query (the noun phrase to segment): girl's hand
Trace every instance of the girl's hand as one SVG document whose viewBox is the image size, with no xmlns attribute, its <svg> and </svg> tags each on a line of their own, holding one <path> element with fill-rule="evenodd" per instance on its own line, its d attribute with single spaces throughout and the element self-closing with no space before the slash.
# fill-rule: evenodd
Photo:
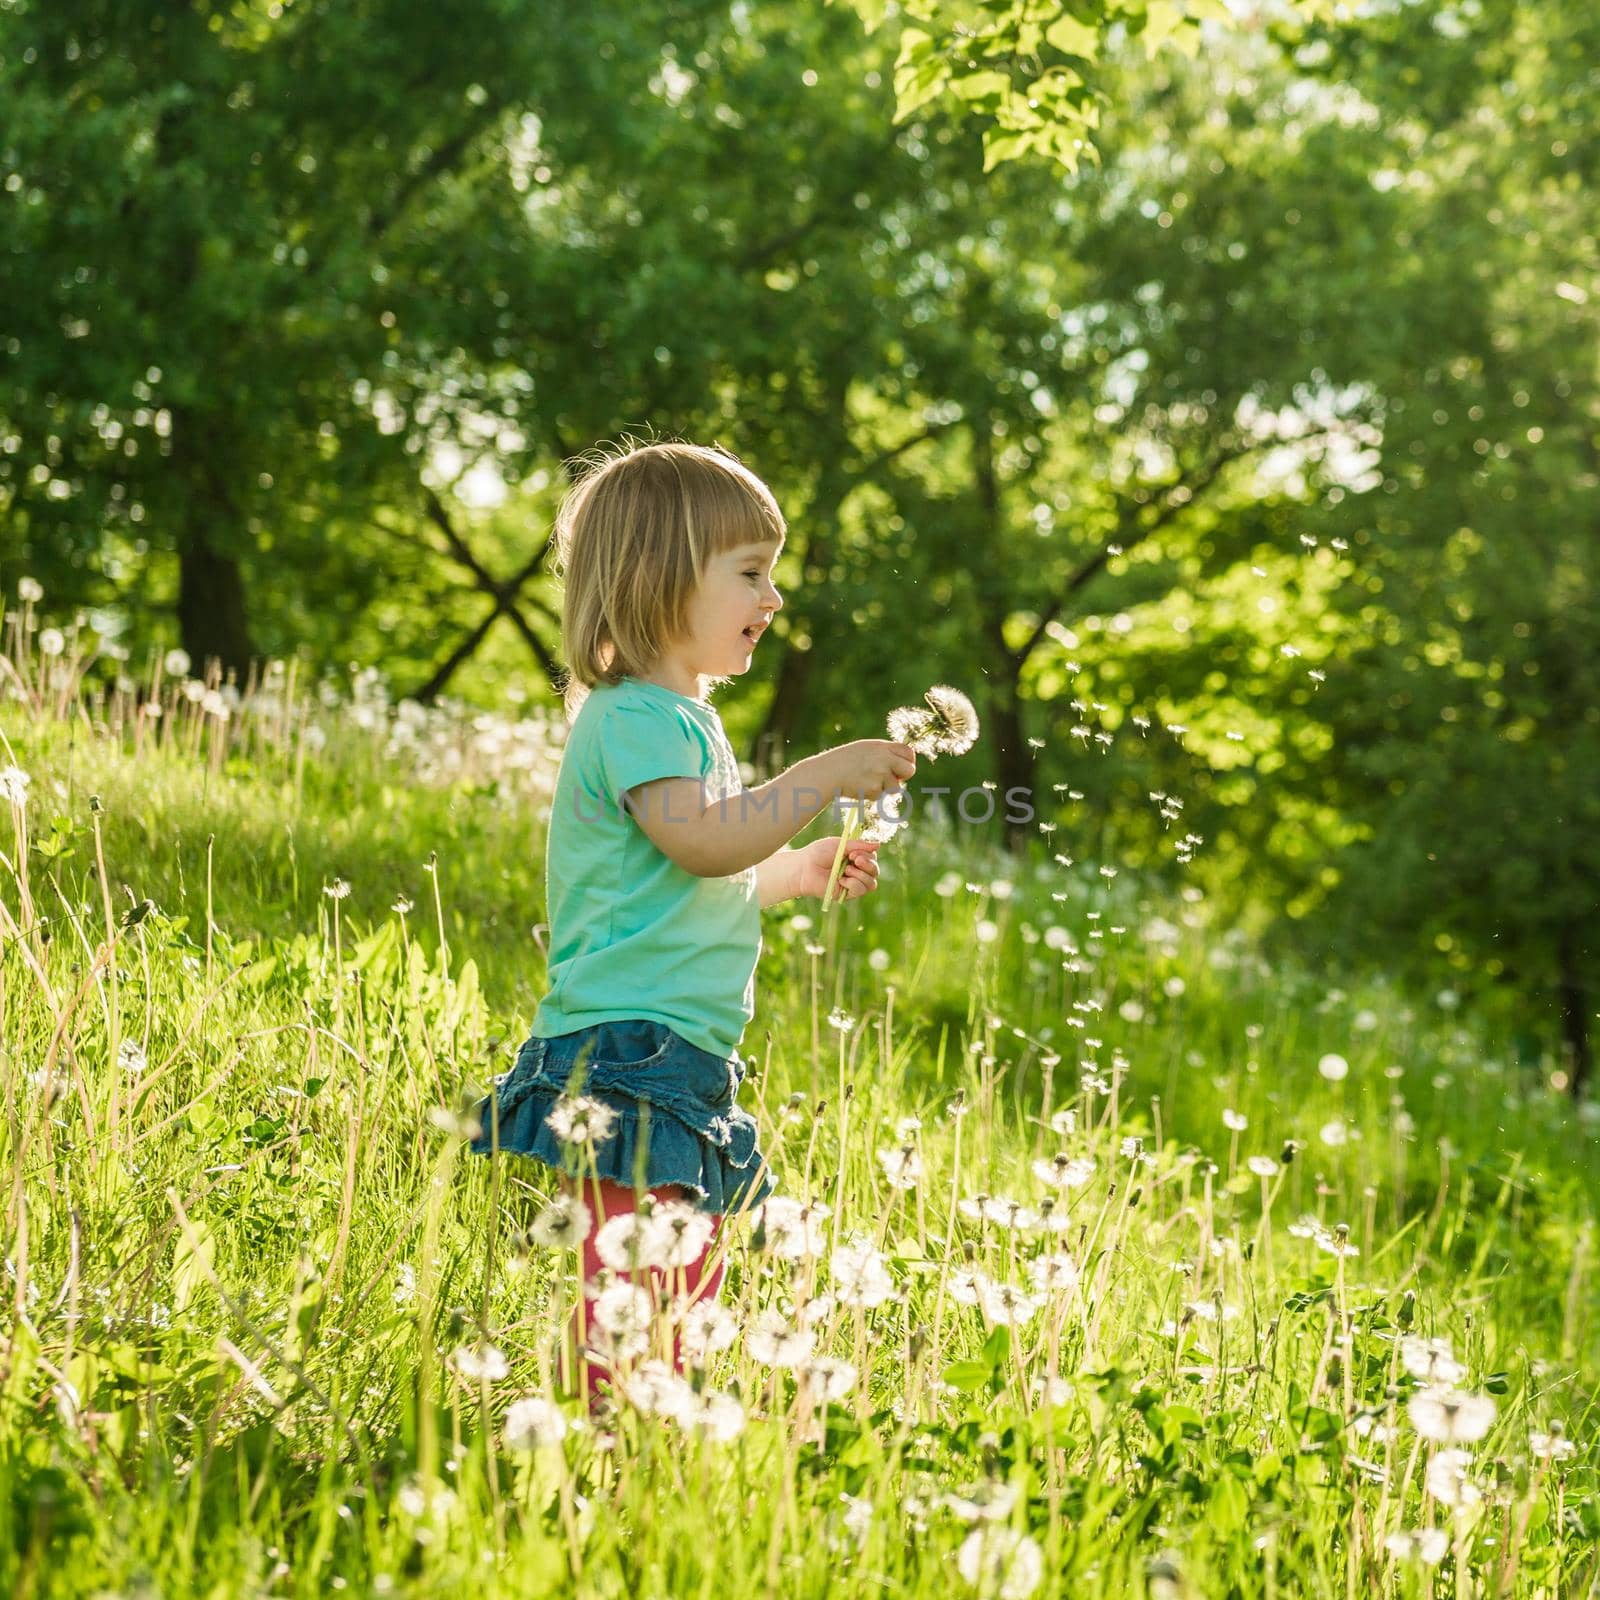
<svg viewBox="0 0 1600 1600">
<path fill-rule="evenodd" d="M 834 901 L 858 898 L 876 890 L 879 870 L 876 854 L 879 842 L 853 839 L 845 846 L 845 857 L 834 892 Z M 821 897 L 825 892 L 839 843 L 838 835 L 812 841 L 793 852 L 796 859 L 796 895 Z"/>
</svg>

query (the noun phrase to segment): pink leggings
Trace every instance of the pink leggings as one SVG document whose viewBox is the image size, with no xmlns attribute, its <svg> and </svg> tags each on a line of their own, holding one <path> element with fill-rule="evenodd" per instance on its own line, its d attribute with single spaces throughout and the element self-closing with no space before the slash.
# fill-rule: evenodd
<svg viewBox="0 0 1600 1600">
<path fill-rule="evenodd" d="M 715 1230 L 703 1253 L 689 1267 L 669 1273 L 653 1268 L 641 1270 L 636 1279 L 659 1304 L 666 1296 L 682 1293 L 689 1303 L 718 1297 L 724 1274 L 724 1259 L 716 1250 L 722 1215 L 714 1215 Z M 604 1180 L 582 1183 L 580 1197 L 596 1215 L 582 1247 L 583 1289 L 587 1296 L 591 1280 L 603 1269 L 595 1244 L 600 1227 L 610 1218 L 638 1210 L 636 1190 Z M 601 1360 L 591 1360 L 585 1345 L 586 1306 L 575 1309 L 569 1325 L 571 1348 L 577 1352 L 576 1378 L 579 1389 L 592 1403 L 598 1396 L 600 1384 L 610 1383 L 610 1368 Z M 673 1184 L 647 1191 L 656 1203 L 689 1198 L 682 1188 Z M 675 1332 L 672 1346 L 673 1368 L 682 1372 L 680 1341 Z"/>
</svg>

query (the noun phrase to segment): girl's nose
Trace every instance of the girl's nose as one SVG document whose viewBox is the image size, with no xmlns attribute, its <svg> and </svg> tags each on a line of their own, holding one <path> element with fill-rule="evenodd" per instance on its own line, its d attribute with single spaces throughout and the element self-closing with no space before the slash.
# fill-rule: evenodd
<svg viewBox="0 0 1600 1600">
<path fill-rule="evenodd" d="M 775 612 L 781 609 L 784 602 L 781 594 L 774 586 L 769 583 L 769 595 L 767 603 L 771 611 Z"/>
</svg>

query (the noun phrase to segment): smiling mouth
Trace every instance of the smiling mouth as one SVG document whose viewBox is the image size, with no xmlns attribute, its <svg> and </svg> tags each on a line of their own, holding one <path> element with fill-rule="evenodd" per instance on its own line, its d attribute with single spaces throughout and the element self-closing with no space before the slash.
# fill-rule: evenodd
<svg viewBox="0 0 1600 1600">
<path fill-rule="evenodd" d="M 753 644 L 757 641 L 765 630 L 765 625 L 753 625 L 743 630 L 744 637 Z"/>
</svg>

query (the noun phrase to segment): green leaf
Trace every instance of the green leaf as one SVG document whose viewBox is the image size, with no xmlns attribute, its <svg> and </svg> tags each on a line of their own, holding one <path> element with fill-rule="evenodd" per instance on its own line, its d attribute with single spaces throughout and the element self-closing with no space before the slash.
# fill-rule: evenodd
<svg viewBox="0 0 1600 1600">
<path fill-rule="evenodd" d="M 1046 41 L 1063 53 L 1089 60 L 1097 59 L 1100 43 L 1100 35 L 1095 29 L 1068 15 L 1063 15 L 1045 29 Z"/>
<path fill-rule="evenodd" d="M 969 1393 L 976 1392 L 988 1384 L 993 1371 L 992 1364 L 981 1360 L 962 1360 L 951 1364 L 945 1368 L 943 1376 L 945 1383 L 958 1390 Z"/>
</svg>

